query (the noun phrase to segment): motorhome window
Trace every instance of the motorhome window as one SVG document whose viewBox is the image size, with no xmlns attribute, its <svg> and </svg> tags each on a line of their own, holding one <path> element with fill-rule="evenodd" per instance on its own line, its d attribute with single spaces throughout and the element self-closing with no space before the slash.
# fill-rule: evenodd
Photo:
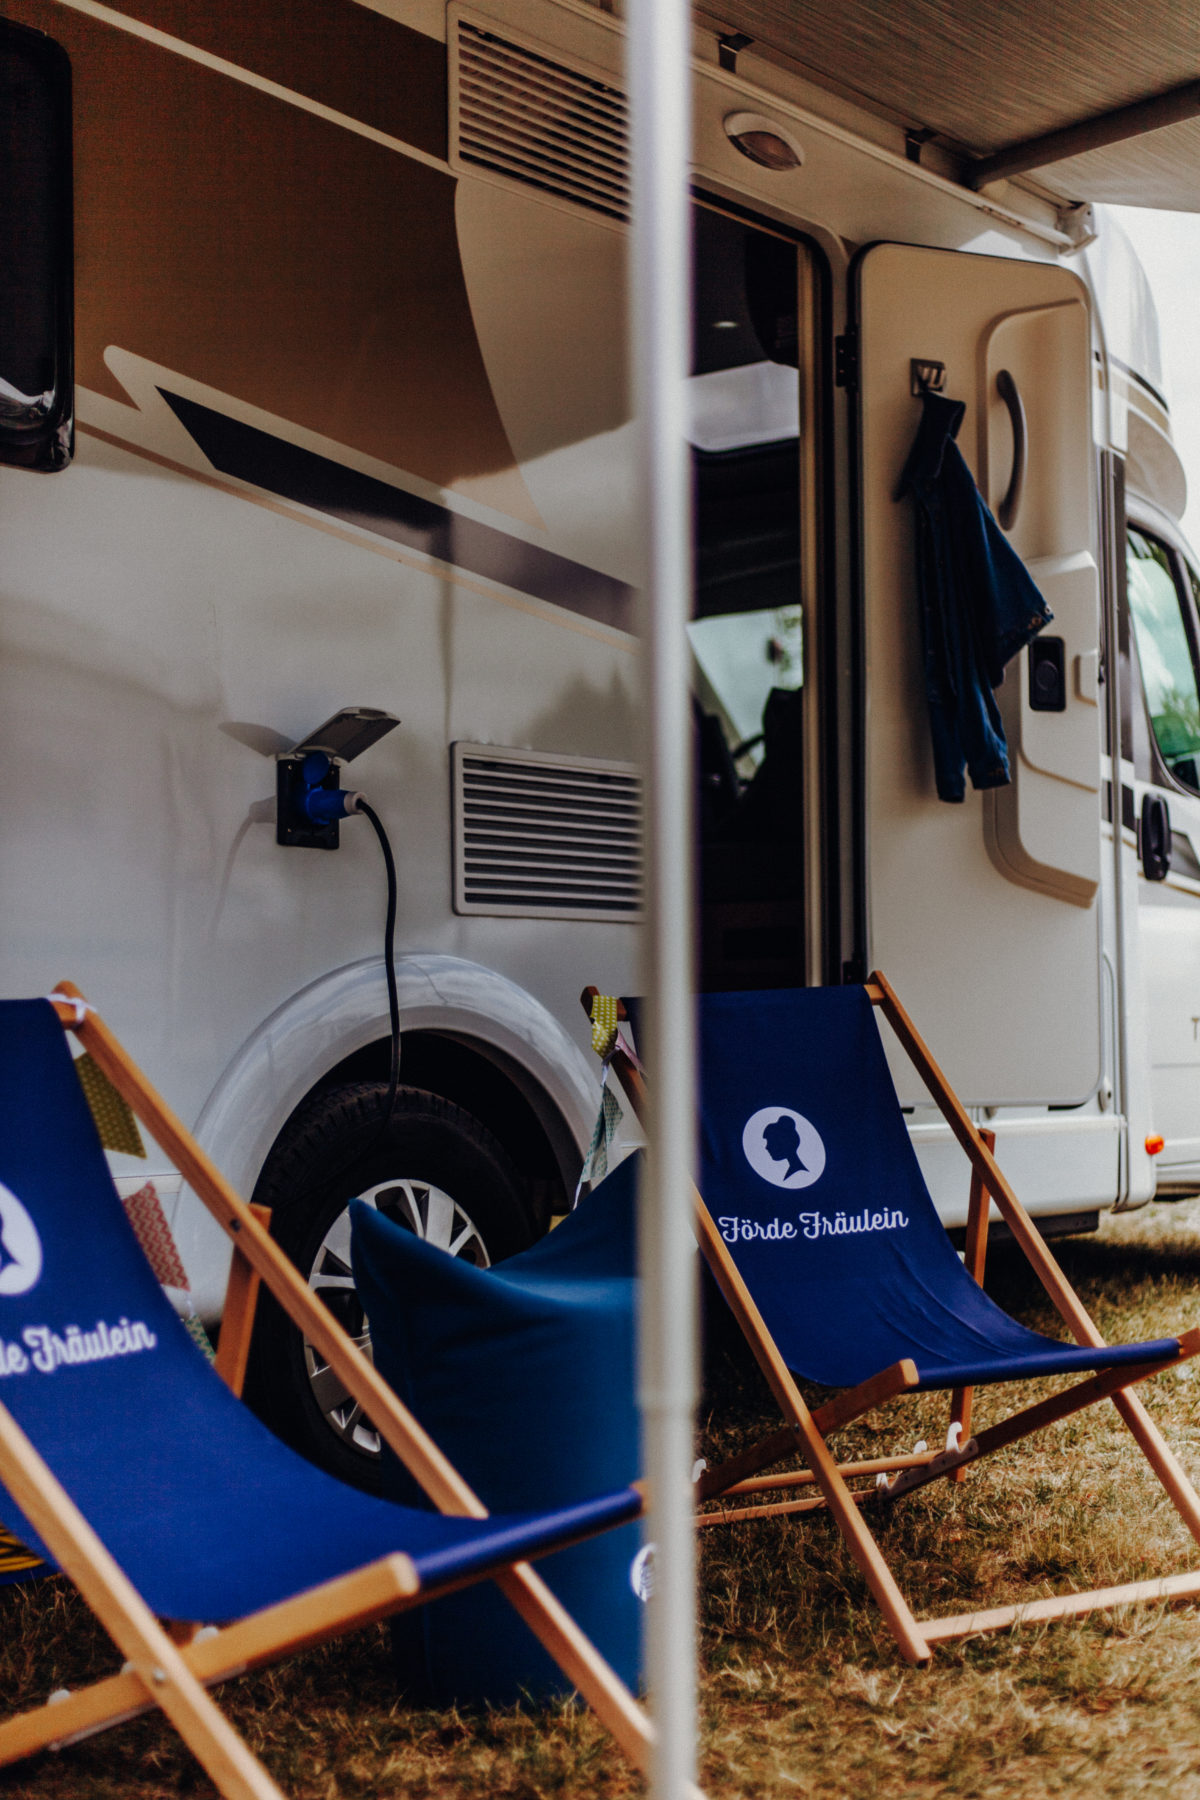
<svg viewBox="0 0 1200 1800">
<path fill-rule="evenodd" d="M 72 451 L 72 311 L 70 71 L 64 51 L 40 33 L 0 20 L 0 462 L 51 470 L 66 466 Z"/>
<path fill-rule="evenodd" d="M 1184 785 L 1200 793 L 1200 700 L 1190 603 L 1179 583 L 1174 558 L 1164 543 L 1132 527 L 1128 533 L 1128 592 L 1147 709 L 1160 756 L 1171 774 Z"/>
<path fill-rule="evenodd" d="M 815 451 L 801 424 L 812 376 L 810 264 L 803 245 L 740 218 L 701 205 L 695 212 L 694 358 L 689 387 L 689 426 L 694 482 L 695 613 L 689 628 L 695 683 L 699 766 L 704 975 L 707 986 L 782 984 L 803 979 L 802 757 L 805 665 L 802 520 L 805 477 Z"/>
</svg>

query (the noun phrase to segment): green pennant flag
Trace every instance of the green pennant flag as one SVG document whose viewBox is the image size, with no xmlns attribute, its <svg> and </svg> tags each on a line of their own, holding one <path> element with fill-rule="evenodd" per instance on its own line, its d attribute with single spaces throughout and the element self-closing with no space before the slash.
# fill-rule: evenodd
<svg viewBox="0 0 1200 1800">
<path fill-rule="evenodd" d="M 146 1152 L 134 1115 L 128 1104 L 88 1052 L 75 1060 L 74 1065 L 103 1145 L 105 1149 L 145 1158 Z"/>
</svg>

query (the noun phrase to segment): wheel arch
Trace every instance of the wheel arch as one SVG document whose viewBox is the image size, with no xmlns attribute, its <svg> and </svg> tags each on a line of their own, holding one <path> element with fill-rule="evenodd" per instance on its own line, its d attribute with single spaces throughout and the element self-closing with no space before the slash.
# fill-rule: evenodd
<svg viewBox="0 0 1200 1800">
<path fill-rule="evenodd" d="M 435 1082 L 461 1082 L 464 1090 L 442 1094 L 476 1114 L 511 1154 L 540 1137 L 541 1172 L 567 1189 L 591 1134 L 600 1088 L 584 1051 L 552 1014 L 528 992 L 491 969 L 451 955 L 399 957 L 396 968 L 401 1020 L 403 1083 L 443 1091 Z M 325 974 L 282 1004 L 247 1040 L 215 1085 L 196 1122 L 195 1137 L 239 1192 L 250 1194 L 272 1145 L 298 1108 L 315 1092 L 340 1082 L 387 1076 L 389 1024 L 383 959 L 371 957 Z M 197 1308 L 203 1317 L 216 1317 L 222 1303 L 228 1252 L 219 1229 L 194 1202 L 180 1207 L 175 1236 L 193 1279 Z"/>
</svg>

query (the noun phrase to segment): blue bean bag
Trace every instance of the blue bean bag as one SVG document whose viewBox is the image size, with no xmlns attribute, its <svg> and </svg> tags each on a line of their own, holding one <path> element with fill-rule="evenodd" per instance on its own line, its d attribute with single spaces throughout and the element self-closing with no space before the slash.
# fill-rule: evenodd
<svg viewBox="0 0 1200 1800">
<path fill-rule="evenodd" d="M 361 1202 L 352 1203 L 354 1276 L 368 1316 L 376 1367 L 493 1511 L 557 1506 L 634 1480 L 640 1465 L 634 1378 L 636 1157 L 622 1164 L 542 1241 L 491 1269 L 481 1270 L 448 1256 Z M 543 1701 L 568 1691 L 564 1676 L 494 1587 L 489 1584 L 438 1601 L 394 1625 L 398 1669 L 409 1696 L 436 1705 Z M 539 1572 L 626 1683 L 636 1691 L 640 1683 L 641 1607 L 629 1574 L 641 1542 L 636 1522 L 539 1562 Z M 394 1457 L 385 1466 L 386 1492 L 414 1506 L 423 1498 Z"/>
</svg>

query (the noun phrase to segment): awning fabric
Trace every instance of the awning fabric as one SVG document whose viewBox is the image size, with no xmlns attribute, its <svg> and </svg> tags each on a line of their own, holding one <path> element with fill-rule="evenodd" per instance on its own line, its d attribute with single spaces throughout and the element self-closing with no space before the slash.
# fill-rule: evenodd
<svg viewBox="0 0 1200 1800">
<path fill-rule="evenodd" d="M 971 158 L 983 158 L 1196 84 L 1194 107 L 1200 112 L 1200 7 L 1174 0 L 1147 0 L 1135 7 L 1122 0 L 1021 0 L 843 0 L 836 8 L 811 0 L 738 0 L 737 23 L 758 53 L 782 55 L 816 80 L 913 129 L 930 131 Z M 1066 157 L 1060 151 L 1030 172 L 1040 185 L 1067 201 L 1094 201 L 1200 212 L 1200 115 Z"/>
</svg>

